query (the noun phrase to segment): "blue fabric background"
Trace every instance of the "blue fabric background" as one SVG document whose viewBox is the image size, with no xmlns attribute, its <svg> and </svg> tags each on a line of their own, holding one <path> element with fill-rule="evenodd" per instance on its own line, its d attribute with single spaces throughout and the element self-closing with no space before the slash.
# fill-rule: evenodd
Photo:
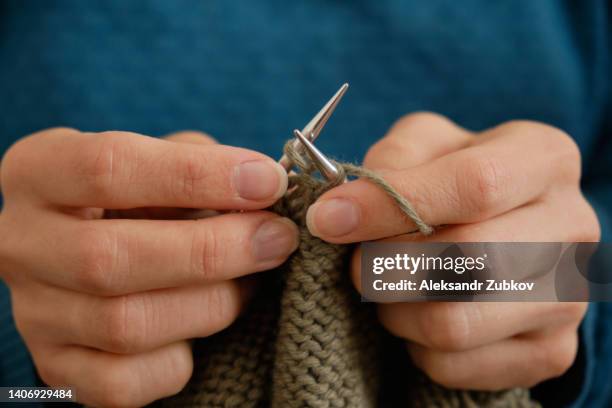
<svg viewBox="0 0 612 408">
<path fill-rule="evenodd" d="M 435 0 L 431 1 L 330 1 L 288 2 L 276 0 L 253 2 L 225 1 L 5 0 L 0 3 L 0 152 L 23 135 L 52 126 L 69 126 L 90 131 L 120 129 L 158 136 L 181 129 L 198 129 L 210 133 L 223 143 L 253 148 L 277 158 L 292 129 L 303 126 L 343 81 L 351 82 L 351 89 L 318 143 L 322 150 L 342 159 L 358 160 L 399 116 L 419 109 L 443 113 L 462 125 L 477 130 L 516 118 L 539 120 L 562 128 L 577 140 L 584 158 L 584 188 L 599 213 L 606 241 L 612 237 L 612 173 L 609 162 L 612 157 L 612 110 L 610 106 L 610 4 L 605 1 L 520 0 L 509 2 Z M 578 404 L 585 406 L 612 405 L 612 387 L 608 376 L 612 366 L 612 305 L 592 305 L 582 330 L 586 365 L 579 370 L 585 382 Z M 11 321 L 7 291 L 2 287 L 0 299 L 0 385 L 33 382 L 33 372 Z"/>
</svg>

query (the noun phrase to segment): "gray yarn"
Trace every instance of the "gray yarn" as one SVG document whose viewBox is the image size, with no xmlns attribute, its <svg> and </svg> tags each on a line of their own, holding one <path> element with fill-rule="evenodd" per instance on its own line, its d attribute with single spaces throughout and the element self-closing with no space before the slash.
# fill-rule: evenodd
<svg viewBox="0 0 612 408">
<path fill-rule="evenodd" d="M 410 202 L 400 194 L 385 180 L 375 172 L 366 168 L 348 163 L 342 163 L 332 160 L 340 172 L 336 180 L 332 180 L 325 184 L 325 188 L 328 189 L 343 183 L 347 175 L 364 178 L 370 181 L 384 191 L 390 198 L 394 200 L 401 212 L 416 225 L 419 231 L 424 235 L 429 235 L 433 232 L 433 228 L 423 221 Z M 293 144 L 294 140 L 289 140 L 284 147 L 284 152 L 291 162 L 300 169 L 302 174 L 309 176 L 314 172 L 315 168 L 311 161 L 305 156 L 301 154 L 295 149 Z"/>
</svg>

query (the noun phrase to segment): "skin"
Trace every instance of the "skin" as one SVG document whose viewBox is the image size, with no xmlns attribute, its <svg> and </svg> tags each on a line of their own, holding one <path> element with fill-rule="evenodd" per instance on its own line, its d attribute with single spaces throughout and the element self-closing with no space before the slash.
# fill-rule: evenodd
<svg viewBox="0 0 612 408">
<path fill-rule="evenodd" d="M 0 276 L 10 287 L 16 324 L 28 347 L 43 381 L 50 385 L 73 385 L 81 403 L 97 406 L 140 406 L 180 391 L 191 376 L 193 363 L 189 339 L 209 336 L 234 322 L 252 291 L 252 274 L 280 265 L 297 246 L 297 227 L 290 221 L 263 210 L 284 194 L 287 184 L 286 172 L 270 158 L 252 151 L 215 144 L 210 137 L 192 132 L 179 133 L 162 140 L 124 132 L 88 134 L 69 129 L 50 129 L 22 139 L 7 152 L 0 168 L 5 206 L 0 217 L 0 240 Z M 213 217 L 192 207 L 216 210 L 250 210 L 244 213 L 228 211 Z"/>
<path fill-rule="evenodd" d="M 85 134 L 71 129 L 52 129 L 25 138 L 7 152 L 0 168 L 0 179 L 6 206 L 0 215 L 0 236 L 12 238 L 0 241 L 0 275 L 11 289 L 15 321 L 29 348 L 42 379 L 50 385 L 75 385 L 80 402 L 98 406 L 137 406 L 179 392 L 193 372 L 189 339 L 211 335 L 233 323 L 252 291 L 254 273 L 278 266 L 297 247 L 297 228 L 290 222 L 263 210 L 284 193 L 287 183 L 285 173 L 276 168 L 267 175 L 246 165 L 246 199 L 240 197 L 235 165 L 258 160 L 271 164 L 273 160 L 253 151 L 217 145 L 207 136 L 190 132 L 177 133 L 164 141 L 128 133 Z M 415 114 L 402 119 L 368 152 L 364 165 L 376 170 L 411 201 L 428 224 L 448 225 L 429 238 L 407 233 L 415 229 L 377 188 L 364 181 L 349 182 L 326 193 L 308 212 L 308 225 L 313 233 L 332 243 L 384 239 L 471 241 L 597 241 L 600 235 L 597 219 L 579 190 L 580 158 L 576 146 L 565 133 L 540 123 L 512 122 L 476 135 L 435 114 Z M 436 381 L 452 388 L 497 389 L 519 385 L 528 386 L 563 373 L 573 363 L 577 345 L 577 328 L 586 310 L 585 304 L 408 303 L 379 305 L 380 320 L 391 333 L 404 338 L 415 363 Z M 353 276 L 359 290 L 359 253 L 355 253 Z M 258 241 L 257 230 L 272 221 L 277 229 L 266 228 Z M 221 211 L 216 217 L 193 207 Z"/>
<path fill-rule="evenodd" d="M 309 210 L 307 219 L 310 232 L 330 242 L 345 243 L 390 239 L 394 240 L 458 242 L 500 241 L 589 242 L 600 240 L 600 228 L 594 212 L 580 191 L 580 154 L 573 140 L 560 130 L 540 123 L 523 121 L 510 122 L 479 133 L 468 132 L 442 116 L 429 113 L 418 113 L 404 117 L 393 126 L 386 136 L 372 147 L 365 158 L 364 165 L 379 172 L 400 192 L 411 201 L 423 219 L 431 225 L 446 225 L 430 237 L 407 233 L 416 228 L 378 188 L 367 182 L 358 180 L 340 186 L 326 193 Z M 414 363 L 436 382 L 451 388 L 486 390 L 496 390 L 518 386 L 528 387 L 562 374 L 573 364 L 577 350 L 577 329 L 587 309 L 586 303 L 391 303 L 378 305 L 379 320 L 392 333 L 404 339 Z M 359 251 L 353 259 L 353 279 L 358 290 L 360 285 Z"/>
</svg>

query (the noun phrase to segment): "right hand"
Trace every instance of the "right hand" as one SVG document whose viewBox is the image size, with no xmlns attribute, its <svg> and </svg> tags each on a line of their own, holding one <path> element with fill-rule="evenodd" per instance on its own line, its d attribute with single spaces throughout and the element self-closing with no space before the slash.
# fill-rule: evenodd
<svg viewBox="0 0 612 408">
<path fill-rule="evenodd" d="M 125 132 L 83 133 L 70 129 L 50 129 L 19 140 L 6 154 L 1 164 L 1 186 L 5 202 L 0 217 L 0 276 L 10 287 L 15 321 L 33 357 L 40 376 L 50 386 L 75 386 L 78 401 L 90 405 L 137 406 L 181 391 L 191 375 L 193 364 L 189 339 L 208 336 L 227 327 L 237 317 L 251 288 L 247 280 L 237 278 L 279 266 L 297 246 L 297 229 L 291 221 L 264 210 L 284 194 L 287 186 L 286 172 L 269 157 L 248 150 L 214 144 L 211 138 L 192 132 L 176 134 L 170 142 Z M 232 212 L 196 220 L 185 220 L 185 208 L 220 210 L 252 210 L 244 213 Z M 152 219 L 142 219 L 143 207 Z M 109 219 L 110 209 L 116 218 Z"/>
</svg>

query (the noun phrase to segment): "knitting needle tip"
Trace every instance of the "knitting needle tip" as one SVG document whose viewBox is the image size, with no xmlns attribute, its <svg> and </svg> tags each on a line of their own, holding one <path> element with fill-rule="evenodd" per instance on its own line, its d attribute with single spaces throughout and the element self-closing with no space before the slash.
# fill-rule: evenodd
<svg viewBox="0 0 612 408">
<path fill-rule="evenodd" d="M 302 134 L 309 138 L 310 141 L 314 142 L 319 135 L 348 89 L 349 85 L 348 83 L 344 83 L 339 89 L 313 118 L 302 130 Z"/>
<path fill-rule="evenodd" d="M 336 165 L 323 154 L 304 134 L 297 129 L 294 130 L 294 135 L 299 141 L 317 169 L 328 181 L 336 180 L 339 176 L 339 171 Z"/>
<path fill-rule="evenodd" d="M 348 89 L 349 85 L 348 83 L 344 83 L 323 107 L 308 123 L 301 131 L 302 135 L 312 142 L 319 136 L 322 130 L 333 113 L 344 95 Z M 286 155 L 283 155 L 279 161 L 280 164 L 289 172 L 291 165 Z M 300 144 L 296 139 L 294 146 L 299 153 L 301 151 L 303 144 Z"/>
</svg>

